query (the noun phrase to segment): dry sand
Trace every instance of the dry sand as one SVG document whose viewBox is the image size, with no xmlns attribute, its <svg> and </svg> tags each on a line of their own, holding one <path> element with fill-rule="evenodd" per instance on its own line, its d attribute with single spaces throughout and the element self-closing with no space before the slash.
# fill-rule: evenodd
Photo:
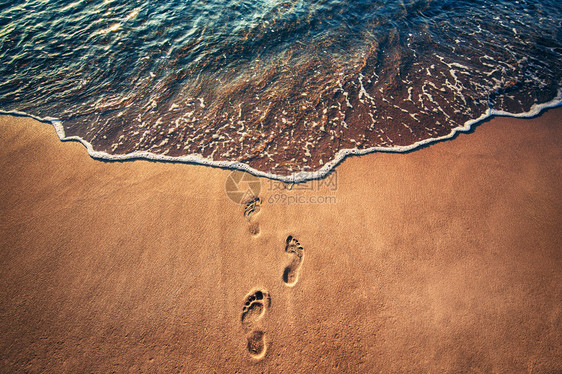
<svg viewBox="0 0 562 374">
<path fill-rule="evenodd" d="M 23 118 L 0 116 L 0 372 L 367 372 L 561 372 L 562 223 L 562 109 L 554 109 L 533 120 L 498 118 L 483 124 L 470 134 L 407 154 L 375 154 L 347 159 L 326 184 L 315 183 L 281 191 L 282 185 L 261 179 L 261 209 L 244 217 L 244 207 L 229 200 L 224 187 L 230 171 L 200 166 L 141 161 L 108 163 L 92 160 L 79 143 L 59 141 L 50 125 Z M 248 337 L 253 355 L 259 355 L 265 341 L 266 353 L 256 360 L 248 350 Z M 289 234 L 295 238 L 285 251 Z M 313 197 L 324 203 L 306 203 Z"/>
</svg>

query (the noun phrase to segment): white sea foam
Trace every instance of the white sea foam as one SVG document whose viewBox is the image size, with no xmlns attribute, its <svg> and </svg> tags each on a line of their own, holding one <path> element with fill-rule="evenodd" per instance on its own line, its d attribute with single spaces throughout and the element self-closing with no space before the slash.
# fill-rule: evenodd
<svg viewBox="0 0 562 374">
<path fill-rule="evenodd" d="M 245 171 L 256 176 L 268 178 L 290 183 L 300 183 L 315 179 L 322 179 L 327 175 L 348 156 L 355 155 L 363 155 L 376 152 L 387 152 L 404 153 L 429 144 L 450 139 L 460 132 L 467 132 L 471 130 L 472 126 L 479 123 L 488 118 L 495 116 L 506 116 L 522 118 L 535 117 L 544 110 L 562 105 L 562 89 L 559 89 L 556 97 L 549 102 L 533 105 L 528 112 L 520 113 L 512 113 L 491 109 L 478 118 L 467 121 L 464 125 L 452 129 L 448 135 L 422 140 L 407 146 L 375 147 L 364 149 L 341 149 L 332 160 L 326 163 L 318 171 L 299 171 L 289 175 L 280 175 L 258 170 L 238 161 L 216 161 L 197 154 L 175 157 L 141 151 L 120 155 L 114 155 L 94 150 L 90 142 L 76 136 L 66 136 L 64 129 L 60 120 L 52 117 L 39 117 L 16 111 L 0 111 L 0 115 L 13 115 L 30 117 L 42 122 L 51 122 L 60 140 L 65 141 L 77 141 L 83 144 L 92 158 L 96 159 L 112 161 L 140 160 L 144 159 L 155 161 L 184 163 L 204 165 L 228 169 Z"/>
</svg>

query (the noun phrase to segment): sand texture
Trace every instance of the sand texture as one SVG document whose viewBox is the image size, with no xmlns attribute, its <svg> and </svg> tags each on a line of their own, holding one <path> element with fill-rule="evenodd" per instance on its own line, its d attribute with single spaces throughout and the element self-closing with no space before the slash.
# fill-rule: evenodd
<svg viewBox="0 0 562 374">
<path fill-rule="evenodd" d="M 60 142 L 51 126 L 21 117 L 0 116 L 0 372 L 82 372 L 291 373 L 458 372 L 545 373 L 562 372 L 562 198 L 562 109 L 553 109 L 534 119 L 496 118 L 477 127 L 474 132 L 406 154 L 374 154 L 346 159 L 324 183 L 316 182 L 292 187 L 211 167 L 142 161 L 106 162 L 92 160 L 78 142 Z M 232 201 L 238 199 L 249 203 L 243 206 Z M 247 199 L 257 190 L 259 199 Z"/>
</svg>

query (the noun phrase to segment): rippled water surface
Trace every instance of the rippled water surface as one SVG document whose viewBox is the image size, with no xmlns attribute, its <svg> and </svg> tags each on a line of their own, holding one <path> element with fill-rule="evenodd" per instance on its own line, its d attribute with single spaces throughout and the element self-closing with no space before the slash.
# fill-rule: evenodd
<svg viewBox="0 0 562 374">
<path fill-rule="evenodd" d="M 81 0 L 73 2 L 52 0 L 0 1 L 0 111 L 19 111 L 41 118 L 60 119 L 65 138 L 77 137 L 90 146 L 90 153 L 99 157 L 137 156 L 174 159 L 249 168 L 257 172 L 285 175 L 300 171 L 327 170 L 343 151 L 360 152 L 375 149 L 399 149 L 448 135 L 468 122 L 497 110 L 517 114 L 531 111 L 534 105 L 554 101 L 562 84 L 562 5 L 554 0 L 496 1 L 421 0 L 395 1 L 335 0 L 223 0 L 163 1 Z"/>
</svg>

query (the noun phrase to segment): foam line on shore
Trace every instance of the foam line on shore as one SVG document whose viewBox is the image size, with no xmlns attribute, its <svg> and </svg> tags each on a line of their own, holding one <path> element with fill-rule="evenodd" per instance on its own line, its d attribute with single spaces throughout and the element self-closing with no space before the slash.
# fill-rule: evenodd
<svg viewBox="0 0 562 374">
<path fill-rule="evenodd" d="M 148 151 L 141 151 L 120 155 L 112 155 L 102 151 L 96 151 L 88 141 L 76 136 L 66 136 L 61 121 L 53 117 L 40 117 L 17 111 L 0 111 L 1 115 L 13 115 L 29 117 L 39 121 L 51 123 L 61 141 L 77 141 L 84 145 L 89 155 L 95 159 L 110 161 L 123 161 L 146 160 L 165 162 L 196 164 L 235 170 L 244 171 L 256 176 L 277 180 L 289 183 L 301 183 L 311 180 L 324 178 L 347 157 L 353 155 L 363 155 L 376 152 L 387 152 L 404 153 L 429 144 L 453 138 L 457 133 L 470 131 L 473 126 L 491 117 L 498 116 L 506 116 L 520 118 L 528 118 L 537 116 L 544 110 L 562 105 L 562 89 L 559 89 L 556 97 L 549 101 L 541 104 L 534 104 L 528 112 L 518 113 L 512 113 L 491 109 L 478 118 L 467 121 L 464 125 L 453 129 L 449 134 L 441 137 L 425 139 L 407 146 L 383 147 L 375 147 L 364 149 L 344 149 L 339 151 L 332 160 L 328 162 L 320 169 L 316 171 L 301 171 L 288 175 L 279 175 L 258 170 L 238 161 L 218 161 L 206 158 L 199 154 L 195 154 L 177 157 L 155 154 Z"/>
</svg>

